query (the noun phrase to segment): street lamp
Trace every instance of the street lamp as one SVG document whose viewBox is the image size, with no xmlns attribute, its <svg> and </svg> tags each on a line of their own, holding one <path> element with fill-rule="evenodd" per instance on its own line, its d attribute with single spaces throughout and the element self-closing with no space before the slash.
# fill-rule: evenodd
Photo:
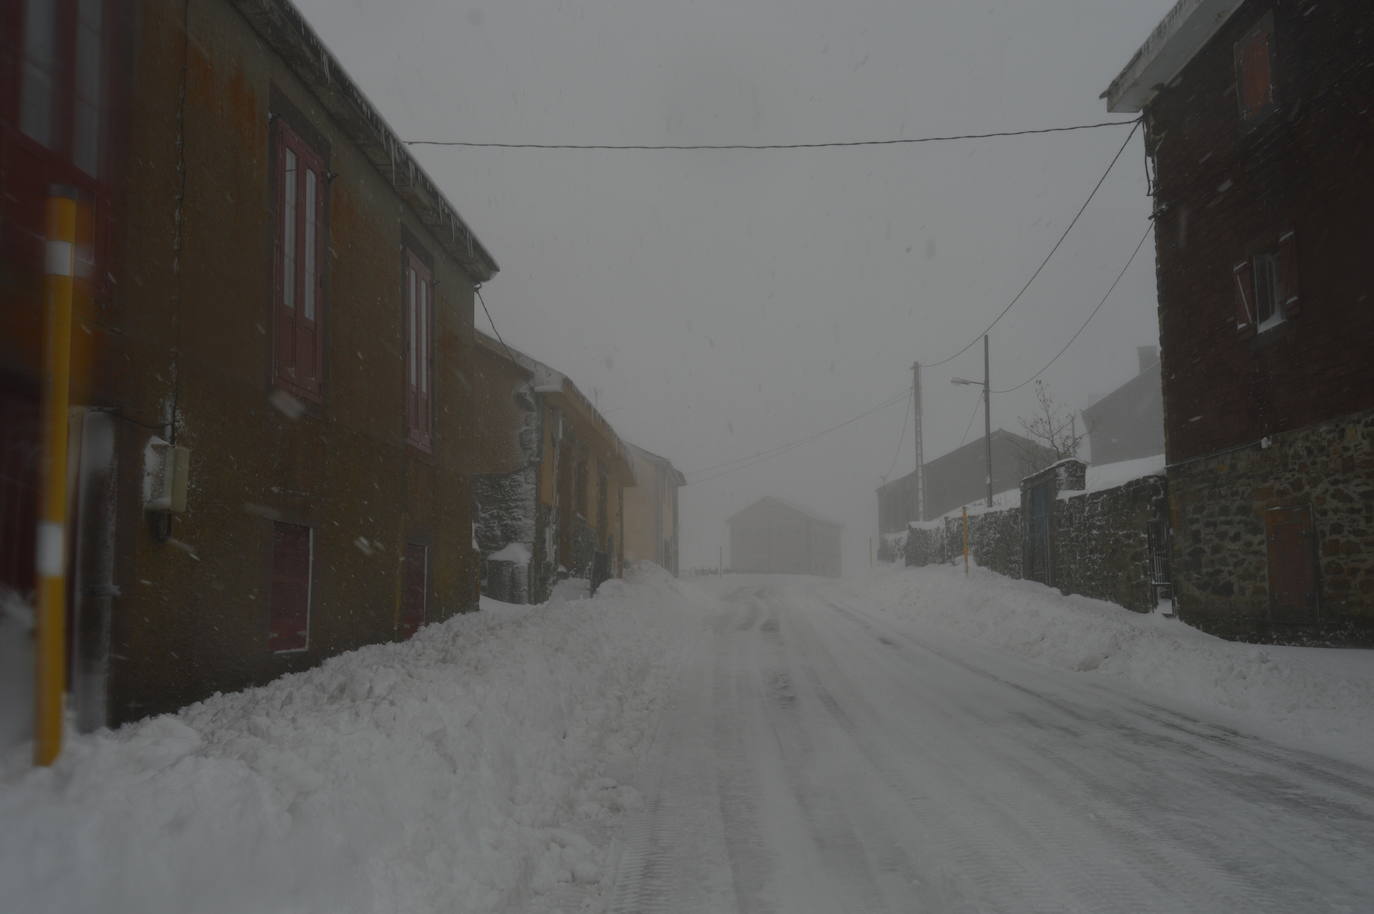
<svg viewBox="0 0 1374 914">
<path fill-rule="evenodd" d="M 972 380 L 958 377 L 951 379 L 951 383 L 958 385 L 981 386 L 983 390 L 985 421 L 986 496 L 987 506 L 993 508 L 992 456 L 990 418 L 990 391 L 989 346 L 988 336 L 984 335 L 985 372 L 983 380 Z"/>
</svg>

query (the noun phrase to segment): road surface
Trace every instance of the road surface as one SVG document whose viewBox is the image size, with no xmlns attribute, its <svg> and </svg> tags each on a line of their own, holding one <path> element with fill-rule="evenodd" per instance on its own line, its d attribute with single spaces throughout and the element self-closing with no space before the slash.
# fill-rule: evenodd
<svg viewBox="0 0 1374 914">
<path fill-rule="evenodd" d="M 739 912 L 781 914 L 857 912 L 1243 912 L 1374 911 L 1374 771 L 1286 748 L 1190 717 L 1100 678 L 1044 668 L 942 636 L 915 621 L 880 612 L 844 582 L 777 577 L 720 579 L 720 613 L 698 641 L 685 646 L 679 676 L 643 773 L 644 809 L 624 827 L 608 909 L 613 912 Z"/>
</svg>

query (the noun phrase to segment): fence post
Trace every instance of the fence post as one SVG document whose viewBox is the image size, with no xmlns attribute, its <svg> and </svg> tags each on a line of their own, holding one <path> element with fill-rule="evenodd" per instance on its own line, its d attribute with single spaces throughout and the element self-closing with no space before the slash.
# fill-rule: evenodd
<svg viewBox="0 0 1374 914">
<path fill-rule="evenodd" d="M 962 510 L 963 549 L 963 553 L 966 577 L 969 573 L 969 528 L 967 508 L 965 505 Z"/>
</svg>

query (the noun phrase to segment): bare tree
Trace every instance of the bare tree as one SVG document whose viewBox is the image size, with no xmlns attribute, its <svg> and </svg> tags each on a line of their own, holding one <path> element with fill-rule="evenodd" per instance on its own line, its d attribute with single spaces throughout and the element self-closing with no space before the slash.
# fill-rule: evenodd
<svg viewBox="0 0 1374 914">
<path fill-rule="evenodd" d="M 1037 407 L 1030 417 L 1017 419 L 1026 437 L 1035 444 L 1035 448 L 1023 447 L 1020 455 L 1023 471 L 1029 475 L 1058 461 L 1070 457 L 1077 457 L 1083 440 L 1086 436 L 1086 429 L 1080 429 L 1074 412 L 1060 406 L 1053 397 L 1044 381 L 1036 380 L 1035 385 Z"/>
</svg>

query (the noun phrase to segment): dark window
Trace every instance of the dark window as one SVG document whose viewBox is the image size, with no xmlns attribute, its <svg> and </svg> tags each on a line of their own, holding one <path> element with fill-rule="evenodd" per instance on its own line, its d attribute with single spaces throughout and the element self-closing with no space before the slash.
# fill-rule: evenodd
<svg viewBox="0 0 1374 914">
<path fill-rule="evenodd" d="M 1274 247 L 1263 249 L 1233 267 L 1236 292 L 1236 320 L 1238 329 L 1253 328 L 1261 332 L 1275 326 L 1296 315 L 1299 304 L 1298 261 L 1295 231 L 1283 232 Z"/>
<path fill-rule="evenodd" d="M 1317 613 L 1317 574 L 1311 512 L 1306 506 L 1272 508 L 1266 514 L 1268 578 L 1272 619 L 1279 622 L 1310 622 Z"/>
<path fill-rule="evenodd" d="M 88 176 L 98 177 L 103 169 L 107 40 L 107 0 L 22 0 L 17 4 L 21 20 L 10 43 L 18 47 L 5 53 L 17 56 L 13 71 L 18 79 L 18 127 L 29 139 L 67 159 Z"/>
<path fill-rule="evenodd" d="M 428 591 L 429 547 L 423 544 L 407 543 L 404 551 L 402 574 L 402 597 L 398 630 L 399 638 L 404 640 L 412 635 L 425 623 Z"/>
<path fill-rule="evenodd" d="M 313 557 L 313 531 L 307 526 L 274 521 L 270 608 L 269 648 L 275 652 L 301 651 L 308 649 L 311 593 L 311 573 Z"/>
<path fill-rule="evenodd" d="M 1242 119 L 1247 120 L 1262 116 L 1274 106 L 1274 93 L 1272 77 L 1273 51 L 1273 32 L 1272 19 L 1266 18 L 1262 23 L 1235 44 L 1234 50 L 1237 78 L 1237 95 Z"/>
<path fill-rule="evenodd" d="M 275 121 L 276 224 L 275 229 L 276 266 L 275 291 L 274 380 L 291 391 L 316 400 L 320 399 L 324 312 L 323 285 L 325 220 L 324 215 L 327 183 L 323 161 L 280 116 Z"/>
<path fill-rule="evenodd" d="M 589 501 L 588 472 L 588 463 L 586 449 L 579 446 L 574 460 L 573 473 L 573 503 L 575 511 L 584 518 L 590 516 Z"/>
<path fill-rule="evenodd" d="M 1276 253 L 1271 251 L 1255 255 L 1253 259 L 1253 268 L 1252 272 L 1255 301 L 1255 317 L 1260 331 L 1264 330 L 1282 321 L 1283 314 L 1280 302 L 1278 259 Z"/>
<path fill-rule="evenodd" d="M 406 251 L 404 301 L 404 323 L 406 362 L 406 420 L 408 441 L 425 450 L 432 447 L 433 289 L 431 270 L 412 252 Z"/>
</svg>

